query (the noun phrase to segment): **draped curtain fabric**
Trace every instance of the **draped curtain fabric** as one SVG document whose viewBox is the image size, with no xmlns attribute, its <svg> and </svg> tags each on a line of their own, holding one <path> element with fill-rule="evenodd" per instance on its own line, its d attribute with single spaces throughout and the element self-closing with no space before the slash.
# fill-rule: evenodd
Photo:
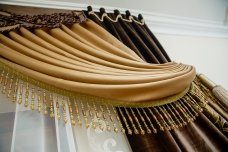
<svg viewBox="0 0 228 152">
<path fill-rule="evenodd" d="M 217 117 L 213 119 L 212 113 L 207 111 L 202 114 L 193 122 L 181 128 L 170 131 L 159 132 L 158 134 L 148 134 L 143 136 L 133 135 L 129 135 L 127 136 L 132 147 L 133 151 L 154 151 L 174 151 L 172 152 L 181 151 L 226 151 L 228 145 L 227 132 L 225 128 L 227 127 L 227 112 L 223 110 L 215 103 L 214 105 L 218 107 L 219 110 L 215 111 L 212 107 L 211 110 L 215 113 L 217 113 Z M 133 50 L 144 60 L 151 63 L 163 63 L 171 61 L 169 57 L 166 52 L 152 32 L 150 30 L 146 24 L 140 25 L 135 22 L 125 22 L 120 19 L 116 22 L 111 21 L 109 18 L 105 17 L 103 21 L 100 20 L 94 15 L 88 13 L 92 11 L 92 7 L 88 6 L 87 16 L 94 21 L 107 30 L 117 38 L 123 43 Z M 104 8 L 100 8 L 100 12 L 95 12 L 97 16 L 101 18 L 103 14 L 107 14 L 110 18 L 114 20 L 120 14 L 118 10 L 115 10 L 114 13 L 106 13 Z M 131 15 L 129 11 L 126 11 L 126 15 L 121 13 L 121 15 L 124 19 L 128 19 Z M 139 18 L 133 16 L 133 18 L 139 21 L 143 19 L 142 15 L 139 15 Z M 211 99 L 208 98 L 210 105 L 214 103 Z M 222 118 L 222 121 L 218 120 Z M 220 115 L 218 114 L 220 111 Z"/>
<path fill-rule="evenodd" d="M 213 99 L 207 98 L 207 103 L 201 97 L 201 91 L 208 97 L 204 87 L 199 79 L 195 79 L 195 69 L 191 66 L 172 62 L 158 40 L 144 23 L 141 15 L 137 18 L 131 15 L 129 11 L 125 15 L 116 10 L 112 13 L 105 13 L 104 9 L 95 13 L 89 8 L 86 16 L 92 20 L 86 20 L 84 14 L 78 11 L 50 16 L 40 15 L 29 18 L 25 16 L 6 16 L 7 12 L 2 12 L 2 26 L 9 24 L 8 29 L 1 28 L 3 32 L 0 36 L 0 41 L 2 69 L 1 80 L 3 95 L 7 92 L 10 97 L 18 92 L 16 100 L 20 105 L 23 101 L 26 108 L 28 104 L 28 96 L 32 95 L 29 104 L 32 111 L 36 105 L 39 113 L 41 109 L 40 99 L 44 100 L 50 91 L 49 104 L 44 101 L 42 105 L 46 114 L 46 107 L 50 107 L 50 117 L 54 113 L 57 118 L 62 117 L 66 124 L 68 119 L 75 125 L 73 114 L 79 110 L 72 111 L 72 106 L 81 108 L 81 114 L 77 114 L 79 119 L 83 118 L 85 122 L 85 127 L 90 126 L 96 128 L 95 120 L 102 131 L 102 120 L 108 131 L 112 123 L 114 131 L 118 132 L 118 128 L 123 132 L 127 131 L 127 136 L 133 151 L 225 151 L 228 142 L 224 128 L 227 124 L 224 116 L 212 108 Z M 153 117 L 157 127 L 165 131 L 158 131 L 152 127 L 154 133 L 149 132 L 148 125 L 151 120 L 147 115 L 147 111 Z M 35 96 L 37 94 L 37 104 L 33 105 Z M 204 113 L 198 112 L 197 108 L 204 109 Z M 11 91 L 12 87 L 16 88 L 15 93 Z M 110 117 L 109 123 L 105 115 Z M 135 20 L 130 23 L 128 19 Z M 20 81 L 14 80 L 16 76 Z M 174 105 L 178 110 L 172 109 Z M 98 115 L 102 113 L 103 119 Z M 73 24 L 81 21 L 81 24 Z M 117 117 L 114 121 L 112 116 Z M 43 95 L 40 94 L 44 88 Z M 53 90 L 56 95 L 51 94 Z M 219 124 L 214 126 L 213 122 Z M 95 104 L 105 104 L 100 106 Z M 74 92 L 79 93 L 75 96 Z M 110 35 L 107 31 L 115 36 Z M 92 100 L 92 103 L 87 103 Z"/>
</svg>

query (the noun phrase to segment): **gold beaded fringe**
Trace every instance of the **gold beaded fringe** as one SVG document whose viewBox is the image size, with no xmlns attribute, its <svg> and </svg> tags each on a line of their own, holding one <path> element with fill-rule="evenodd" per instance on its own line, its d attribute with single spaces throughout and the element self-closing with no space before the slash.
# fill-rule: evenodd
<svg viewBox="0 0 228 152">
<path fill-rule="evenodd" d="M 207 116 L 215 125 L 219 129 L 224 133 L 228 134 L 228 124 L 227 119 L 228 121 L 227 115 L 228 109 L 224 107 L 220 100 L 216 98 L 210 90 L 202 83 L 200 75 L 199 77 L 198 75 L 194 81 L 194 83 L 197 87 L 198 85 L 198 90 L 200 90 L 205 96 L 207 102 L 199 102 L 199 105 L 203 108 L 205 116 Z M 213 107 L 216 105 L 222 109 L 215 108 Z"/>
<path fill-rule="evenodd" d="M 194 121 L 199 114 L 203 110 L 200 103 L 207 104 L 203 95 L 195 83 L 192 83 L 191 87 L 183 97 L 171 103 L 150 107 L 128 107 L 118 106 L 103 102 L 97 103 L 91 96 L 83 95 L 78 95 L 44 84 L 26 76 L 8 67 L 2 63 L 0 63 L 0 88 L 2 94 L 7 96 L 11 101 L 21 105 L 23 105 L 33 111 L 36 111 L 45 115 L 49 115 L 51 118 L 55 117 L 59 120 L 63 120 L 65 124 L 70 122 L 73 126 L 77 125 L 81 127 L 91 128 L 109 132 L 113 131 L 117 133 L 120 132 L 130 134 L 142 134 L 140 135 L 155 133 L 159 131 L 170 130 L 185 126 L 188 122 Z"/>
</svg>

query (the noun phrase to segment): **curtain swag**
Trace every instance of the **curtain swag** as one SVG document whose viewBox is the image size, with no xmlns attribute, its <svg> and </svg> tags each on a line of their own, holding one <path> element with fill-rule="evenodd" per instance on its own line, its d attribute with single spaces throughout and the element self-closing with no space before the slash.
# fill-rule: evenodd
<svg viewBox="0 0 228 152">
<path fill-rule="evenodd" d="M 40 113 L 61 119 L 66 123 L 70 122 L 74 125 L 96 128 L 98 127 L 102 130 L 120 132 L 126 132 L 129 134 L 142 134 L 174 129 L 183 126 L 196 119 L 199 114 L 203 110 L 202 105 L 207 105 L 205 98 L 197 82 L 195 68 L 192 66 L 180 63 L 172 62 L 161 64 L 150 64 L 145 62 L 133 51 L 123 44 L 101 27 L 91 20 L 86 18 L 83 12 L 75 11 L 71 13 L 33 16 L 12 14 L 3 10 L 0 14 L 0 85 L 2 94 L 4 94 L 14 102 L 28 107 L 32 110 L 36 110 Z M 131 18 L 127 20 L 117 16 L 115 20 L 110 19 L 113 23 L 120 19 L 126 22 L 135 22 L 139 24 L 144 24 L 144 22 L 139 22 Z M 108 15 L 103 14 L 100 19 L 92 10 L 89 14 L 94 15 L 101 21 Z M 70 121 L 65 117 L 68 109 L 70 116 Z M 100 123 L 101 120 L 106 121 L 105 126 Z M 98 121 L 98 125 L 94 121 L 95 117 Z M 58 113 L 54 113 L 54 107 Z"/>
</svg>

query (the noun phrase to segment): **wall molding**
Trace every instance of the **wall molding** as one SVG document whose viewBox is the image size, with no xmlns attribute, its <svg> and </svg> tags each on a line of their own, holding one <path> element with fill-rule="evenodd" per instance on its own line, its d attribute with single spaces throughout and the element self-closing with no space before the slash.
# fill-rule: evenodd
<svg viewBox="0 0 228 152">
<path fill-rule="evenodd" d="M 146 23 L 154 33 L 164 34 L 181 35 L 197 36 L 210 37 L 224 38 L 228 38 L 228 25 L 220 22 L 216 22 L 207 20 L 203 20 L 197 19 L 178 16 L 174 16 L 165 14 L 151 12 L 147 11 L 135 10 L 130 9 L 131 14 L 136 15 L 140 13 L 142 14 L 144 18 Z M 24 6 L 28 6 L 48 8 L 64 9 L 73 10 L 86 10 L 89 4 L 83 4 L 67 2 L 51 1 L 46 0 L 44 1 L 21 0 L 0 0 L 0 4 L 17 5 Z M 93 10 L 97 11 L 101 8 L 99 7 L 103 7 L 105 8 L 107 12 L 113 12 L 114 9 L 118 9 L 121 13 L 125 13 L 125 11 L 129 9 L 125 8 L 119 8 L 107 6 L 97 5 L 92 5 L 93 9 Z"/>
</svg>

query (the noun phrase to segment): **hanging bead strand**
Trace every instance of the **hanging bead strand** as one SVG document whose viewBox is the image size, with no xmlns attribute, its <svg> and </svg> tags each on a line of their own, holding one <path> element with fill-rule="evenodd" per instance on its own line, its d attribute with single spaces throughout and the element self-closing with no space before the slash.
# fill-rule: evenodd
<svg viewBox="0 0 228 152">
<path fill-rule="evenodd" d="M 181 114 L 180 116 L 179 110 L 178 112 L 177 108 L 174 107 L 173 104 L 170 104 L 170 105 L 172 109 L 177 115 L 182 122 L 182 126 L 185 125 L 187 125 L 187 123 L 183 118 Z M 176 102 L 174 104 L 176 107 Z"/>
<path fill-rule="evenodd" d="M 27 80 L 26 84 L 25 93 L 25 97 L 24 106 L 27 107 L 28 107 L 28 102 L 29 98 L 28 100 L 29 96 L 29 84 Z"/>
<path fill-rule="evenodd" d="M 148 134 L 151 134 L 151 131 L 148 126 L 144 118 L 138 108 L 135 108 L 139 116 L 145 127 Z"/>
<path fill-rule="evenodd" d="M 76 103 L 76 99 L 74 99 L 74 103 L 76 116 L 77 118 L 77 122 L 80 127 L 82 126 L 82 123 L 79 111 L 77 101 Z"/>
<path fill-rule="evenodd" d="M 167 130 L 171 130 L 171 128 L 167 123 L 164 118 L 160 113 L 157 108 L 158 107 L 153 107 L 153 109 L 154 109 L 156 114 L 158 115 L 159 119 L 159 121 L 160 119 L 163 125 L 164 125 Z"/>
<path fill-rule="evenodd" d="M 11 96 L 12 91 L 12 87 L 14 79 L 14 73 L 12 73 L 10 80 L 10 82 L 8 90 L 7 97 L 10 98 Z"/>
<path fill-rule="evenodd" d="M 116 125 L 110 110 L 107 104 L 106 107 L 106 108 L 108 112 L 109 117 L 111 121 L 115 132 L 117 133 L 118 131 L 118 129 Z"/>
<path fill-rule="evenodd" d="M 68 107 L 70 115 L 71 124 L 74 126 L 75 126 L 75 122 L 73 113 L 72 104 L 70 100 L 69 99 L 68 97 L 68 101 L 67 104 L 68 102 Z"/>
<path fill-rule="evenodd" d="M 60 109 L 59 104 L 59 97 L 60 96 L 56 95 L 56 109 L 57 119 L 60 120 L 61 118 L 60 111 L 59 107 Z"/>
<path fill-rule="evenodd" d="M 117 120 L 119 125 L 121 129 L 121 132 L 124 133 L 125 133 L 125 129 L 124 129 L 119 117 L 119 116 L 116 109 L 112 106 L 112 108 L 115 114 L 116 118 L 116 120 Z"/>
<path fill-rule="evenodd" d="M 89 109 L 89 113 L 91 120 L 93 130 L 94 129 L 96 129 L 96 126 L 95 122 L 94 117 L 93 109 L 87 101 L 87 108 Z"/>
<path fill-rule="evenodd" d="M 179 102 L 180 104 L 185 110 L 189 115 L 191 119 L 190 118 L 191 121 L 195 120 L 195 117 L 193 113 L 192 115 L 192 113 L 187 106 L 183 103 L 182 99 L 180 99 Z"/>
<path fill-rule="evenodd" d="M 157 130 L 154 126 L 151 120 L 147 114 L 144 108 L 141 108 L 143 112 L 143 113 L 146 117 L 146 118 L 150 125 L 153 131 L 153 133 L 157 133 Z"/>
<path fill-rule="evenodd" d="M 62 96 L 62 103 L 63 117 L 64 123 L 66 124 L 68 120 L 67 117 L 66 110 L 66 106 L 64 96 Z"/>
<path fill-rule="evenodd" d="M 4 66 L 1 74 L 0 77 L 0 84 L 2 84 L 4 76 L 5 71 L 5 67 Z"/>
<path fill-rule="evenodd" d="M 81 102 L 81 106 L 82 112 L 84 119 L 86 128 L 89 128 L 90 124 L 89 126 L 87 115 L 87 110 L 84 109 L 84 105 L 82 101 Z"/>
<path fill-rule="evenodd" d="M 139 132 L 134 123 L 134 122 L 127 109 L 124 107 L 126 113 L 131 124 L 135 134 L 139 134 Z"/>
<path fill-rule="evenodd" d="M 40 114 L 41 110 L 41 92 L 39 88 L 37 96 L 37 110 Z"/>
<path fill-rule="evenodd" d="M 101 131 L 104 131 L 104 128 L 102 124 L 99 112 L 98 113 L 97 108 L 94 102 L 93 105 L 96 117 L 98 121 L 99 127 Z"/>
<path fill-rule="evenodd" d="M 20 86 L 19 94 L 18 101 L 17 100 L 18 104 L 21 104 L 22 103 L 22 99 L 23 89 L 23 83 L 25 82 L 21 81 Z"/>
<path fill-rule="evenodd" d="M 188 103 L 188 99 L 186 99 L 185 101 L 184 99 L 184 103 L 190 108 L 188 109 L 192 109 L 191 110 L 197 118 L 198 114 L 199 115 L 194 108 L 195 107 L 193 107 Z"/>
<path fill-rule="evenodd" d="M 102 105 L 100 105 L 101 113 L 102 111 L 102 116 L 105 122 L 106 126 L 106 130 L 110 132 L 111 130 L 111 128 L 106 116 L 106 114 Z"/>
<path fill-rule="evenodd" d="M 55 116 L 54 113 L 53 100 L 53 96 L 51 92 L 50 95 L 50 99 L 49 97 L 50 107 L 50 117 L 53 118 Z"/>
<path fill-rule="evenodd" d="M 34 110 L 34 106 L 35 96 L 35 88 L 33 86 L 31 94 L 31 98 L 30 109 L 33 110 Z"/>
<path fill-rule="evenodd" d="M 9 68 L 8 71 L 5 77 L 5 81 L 3 83 L 2 94 L 5 94 L 6 92 L 6 88 L 8 83 L 9 73 Z"/>
<path fill-rule="evenodd" d="M 170 111 L 171 115 L 175 118 L 174 122 L 175 120 L 177 124 L 180 128 L 181 127 L 183 126 L 179 119 L 178 119 L 176 115 L 170 107 L 170 105 L 168 103 L 166 106 L 168 109 L 168 114 Z"/>
<path fill-rule="evenodd" d="M 12 102 L 16 102 L 16 100 L 18 88 L 19 79 L 17 77 L 16 80 L 13 93 Z"/>
<path fill-rule="evenodd" d="M 161 131 L 164 131 L 164 128 L 158 120 L 154 113 L 153 112 L 150 108 L 147 108 L 149 112 L 154 119 L 158 125 Z"/>
<path fill-rule="evenodd" d="M 47 107 L 47 101 L 46 92 L 44 88 L 43 90 L 43 112 L 46 116 L 48 114 Z"/>
<path fill-rule="evenodd" d="M 130 135 L 132 135 L 133 132 L 132 131 L 130 128 L 126 118 L 125 117 L 123 113 L 121 108 L 119 107 L 118 106 L 119 111 L 124 122 L 127 129 L 127 133 Z"/>
<path fill-rule="evenodd" d="M 145 133 L 145 132 L 140 123 L 135 113 L 132 109 L 131 107 L 130 109 L 132 114 L 140 130 L 141 135 L 144 135 Z"/>
<path fill-rule="evenodd" d="M 176 107 L 181 113 L 187 121 L 188 122 L 190 122 L 190 117 L 189 116 L 186 112 L 185 113 L 183 109 L 178 102 L 175 102 L 175 105 Z"/>
<path fill-rule="evenodd" d="M 168 120 L 169 120 L 170 125 L 171 123 L 171 128 L 174 129 L 175 129 L 179 126 L 178 125 L 177 126 L 175 122 L 167 110 L 164 106 L 161 106 L 161 108 L 166 115 Z"/>
</svg>

